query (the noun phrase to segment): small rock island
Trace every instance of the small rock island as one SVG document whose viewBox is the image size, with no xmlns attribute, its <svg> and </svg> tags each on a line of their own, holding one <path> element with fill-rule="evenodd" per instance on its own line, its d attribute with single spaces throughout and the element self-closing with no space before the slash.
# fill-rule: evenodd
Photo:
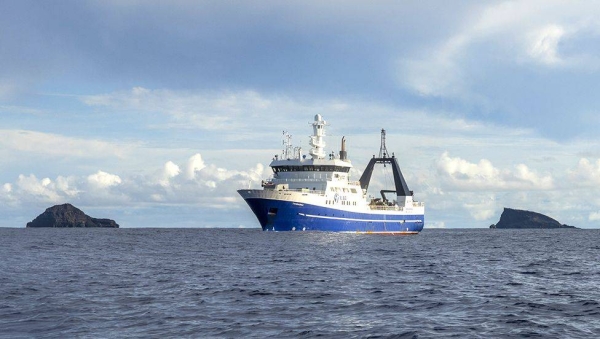
<svg viewBox="0 0 600 339">
<path fill-rule="evenodd" d="M 86 227 L 119 228 L 119 226 L 114 220 L 108 219 L 101 219 L 93 218 L 85 214 L 84 212 L 72 205 L 67 203 L 67 204 L 53 206 L 48 209 L 26 225 L 27 228 L 48 227 L 70 228 L 75 227 Z"/>
<path fill-rule="evenodd" d="M 504 208 L 503 212 L 498 223 L 490 226 L 490 228 L 505 229 L 532 229 L 577 228 L 575 227 L 560 223 L 554 219 L 542 214 L 535 212 L 508 208 Z"/>
</svg>

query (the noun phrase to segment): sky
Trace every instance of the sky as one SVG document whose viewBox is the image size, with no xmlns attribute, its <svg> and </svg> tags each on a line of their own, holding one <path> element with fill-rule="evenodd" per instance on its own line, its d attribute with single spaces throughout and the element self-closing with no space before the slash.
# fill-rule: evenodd
<svg viewBox="0 0 600 339">
<path fill-rule="evenodd" d="M 294 144 L 307 150 L 313 116 L 320 113 L 329 124 L 326 151 L 338 151 L 341 138 L 346 137 L 353 178 L 357 181 L 372 155 L 379 152 L 381 127 L 387 130 L 387 149 L 396 154 L 410 189 L 426 204 L 426 228 L 484 228 L 498 221 L 504 207 L 536 211 L 578 228 L 598 228 L 600 221 L 600 55 L 600 3 L 592 1 L 529 0 L 525 1 L 191 1 L 81 0 L 45 1 L 9 0 L 0 4 L 0 227 L 22 227 L 50 206 L 70 202 L 92 216 L 115 219 L 122 227 L 259 227 L 257 220 L 235 190 L 258 186 L 273 173 L 268 166 L 274 154 L 281 153 L 282 131 L 290 132 Z M 386 186 L 387 178 L 383 168 L 374 183 Z"/>
</svg>

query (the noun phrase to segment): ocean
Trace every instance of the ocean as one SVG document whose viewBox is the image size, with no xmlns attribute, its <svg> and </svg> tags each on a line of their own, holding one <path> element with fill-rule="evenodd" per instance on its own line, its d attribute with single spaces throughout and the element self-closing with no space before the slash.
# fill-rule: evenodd
<svg viewBox="0 0 600 339">
<path fill-rule="evenodd" d="M 417 236 L 393 236 L 295 232 L 263 232 L 258 229 L 7 229 L 0 229 L 0 337 L 5 338 L 249 338 L 325 338 L 558 337 L 583 338 L 600 337 L 600 230 L 544 230 L 426 229 Z"/>
</svg>

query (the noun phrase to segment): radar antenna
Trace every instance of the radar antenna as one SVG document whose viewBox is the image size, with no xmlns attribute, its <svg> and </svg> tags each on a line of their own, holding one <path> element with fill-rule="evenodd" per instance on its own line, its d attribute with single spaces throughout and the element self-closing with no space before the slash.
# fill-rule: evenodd
<svg viewBox="0 0 600 339">
<path fill-rule="evenodd" d="M 386 137 L 386 133 L 385 129 L 382 129 L 381 132 L 381 144 L 379 154 L 379 158 L 387 158 L 389 153 L 388 152 L 386 146 L 386 140 L 385 142 Z"/>
</svg>

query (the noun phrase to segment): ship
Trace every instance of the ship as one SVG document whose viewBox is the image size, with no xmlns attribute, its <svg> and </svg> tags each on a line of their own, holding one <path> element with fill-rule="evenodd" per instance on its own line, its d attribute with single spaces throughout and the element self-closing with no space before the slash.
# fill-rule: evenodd
<svg viewBox="0 0 600 339">
<path fill-rule="evenodd" d="M 358 181 L 351 181 L 350 171 L 353 167 L 346 149 L 346 139 L 342 136 L 339 154 L 325 152 L 325 129 L 328 124 L 321 115 L 316 114 L 312 123 L 313 133 L 310 137 L 310 148 L 308 156 L 302 152 L 302 147 L 292 147 L 290 135 L 284 131 L 283 149 L 280 155 L 275 155 L 269 165 L 273 173 L 270 179 L 261 181 L 261 189 L 239 189 L 238 192 L 254 213 L 263 231 L 318 231 L 400 235 L 417 234 L 423 230 L 425 203 L 414 200 L 414 194 L 409 189 L 394 154 L 388 154 L 385 142 L 385 129 L 381 129 L 381 140 L 379 156 L 373 155 Z M 368 190 L 375 165 L 391 166 L 393 176 L 394 186 L 380 191 L 380 197 L 370 196 Z"/>
</svg>

